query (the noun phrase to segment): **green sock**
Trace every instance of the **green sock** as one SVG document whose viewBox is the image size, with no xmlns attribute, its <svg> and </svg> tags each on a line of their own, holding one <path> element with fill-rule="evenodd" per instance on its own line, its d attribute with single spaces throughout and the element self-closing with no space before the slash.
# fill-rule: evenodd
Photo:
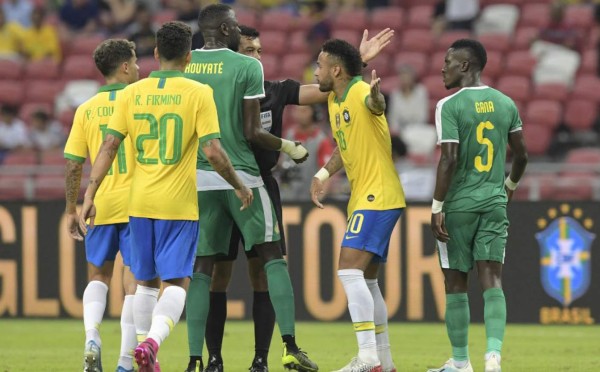
<svg viewBox="0 0 600 372">
<path fill-rule="evenodd" d="M 208 316 L 210 301 L 210 289 L 211 279 L 209 276 L 199 273 L 194 273 L 187 292 L 186 303 L 186 320 L 188 332 L 188 343 L 190 356 L 202 356 L 205 335 L 206 323 Z"/>
<path fill-rule="evenodd" d="M 486 331 L 487 343 L 487 352 L 496 352 L 500 355 L 504 336 L 506 324 L 506 303 L 504 294 L 502 288 L 488 288 L 483 294 L 485 304 L 484 309 L 484 319 Z"/>
<path fill-rule="evenodd" d="M 452 347 L 452 355 L 454 360 L 459 361 L 465 361 L 469 359 L 468 346 L 468 328 L 470 320 L 470 313 L 467 293 L 459 293 L 455 294 L 446 294 L 446 312 L 445 318 L 448 334 Z"/>
<path fill-rule="evenodd" d="M 281 336 L 288 335 L 295 336 L 295 313 L 294 294 L 289 274 L 287 270 L 287 262 L 283 259 L 275 259 L 266 263 L 264 267 L 267 277 L 270 298 L 276 315 L 276 319 L 280 332 Z"/>
</svg>

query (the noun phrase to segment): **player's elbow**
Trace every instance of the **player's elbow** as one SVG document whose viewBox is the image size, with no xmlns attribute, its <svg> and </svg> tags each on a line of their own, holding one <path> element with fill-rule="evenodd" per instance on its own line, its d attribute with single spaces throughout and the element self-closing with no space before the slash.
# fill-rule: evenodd
<svg viewBox="0 0 600 372">
<path fill-rule="evenodd" d="M 253 144 L 259 144 L 261 138 L 260 131 L 261 133 L 260 128 L 252 127 L 253 128 L 248 128 L 244 133 L 246 140 Z"/>
</svg>

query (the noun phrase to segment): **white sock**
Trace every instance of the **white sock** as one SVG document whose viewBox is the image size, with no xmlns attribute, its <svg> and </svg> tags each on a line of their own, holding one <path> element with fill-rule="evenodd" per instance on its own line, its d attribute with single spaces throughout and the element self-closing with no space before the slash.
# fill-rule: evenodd
<svg viewBox="0 0 600 372">
<path fill-rule="evenodd" d="M 83 298 L 83 313 L 84 325 L 86 333 L 86 343 L 93 340 L 97 345 L 101 346 L 101 341 L 99 333 L 99 327 L 102 321 L 104 313 L 106 307 L 108 287 L 104 282 L 94 280 L 89 282 L 84 291 Z"/>
<path fill-rule="evenodd" d="M 133 316 L 133 309 L 134 295 L 125 295 L 121 316 L 121 345 L 120 354 L 118 362 L 118 366 L 120 366 L 127 370 L 131 370 L 133 367 L 133 350 L 137 345 L 136 331 Z"/>
<path fill-rule="evenodd" d="M 453 363 L 455 367 L 460 368 L 464 368 L 468 365 L 469 361 L 470 360 L 459 361 L 453 360 Z"/>
<path fill-rule="evenodd" d="M 152 324 L 151 328 L 148 334 L 148 338 L 152 338 L 159 346 L 168 336 L 173 327 L 177 324 L 184 309 L 186 298 L 186 291 L 181 287 L 172 285 L 164 289 L 163 293 L 156 306 L 153 313 Z"/>
<path fill-rule="evenodd" d="M 375 332 L 374 317 L 374 303 L 373 298 L 365 281 L 363 271 L 356 269 L 346 269 L 337 271 L 344 288 L 348 299 L 348 307 L 354 325 L 358 343 L 359 351 L 358 358 L 366 363 L 373 364 L 379 364 Z M 359 325 L 363 327 L 357 331 Z"/>
<path fill-rule="evenodd" d="M 383 369 L 386 370 L 390 370 L 394 368 L 394 364 L 392 358 L 389 339 L 388 328 L 388 319 L 387 308 L 378 284 L 377 279 L 365 279 L 366 282 L 374 301 L 374 318 L 376 330 L 377 353 Z"/>
<path fill-rule="evenodd" d="M 136 332 L 138 342 L 141 342 L 145 340 L 152 324 L 152 314 L 157 303 L 159 293 L 159 289 L 145 286 L 137 285 L 136 291 L 133 304 L 133 316 Z"/>
</svg>

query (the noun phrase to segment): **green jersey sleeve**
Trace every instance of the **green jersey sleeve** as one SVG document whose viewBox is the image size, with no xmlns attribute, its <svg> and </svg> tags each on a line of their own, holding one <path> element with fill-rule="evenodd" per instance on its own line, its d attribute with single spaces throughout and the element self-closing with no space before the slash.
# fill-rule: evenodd
<svg viewBox="0 0 600 372">
<path fill-rule="evenodd" d="M 435 117 L 437 134 L 438 136 L 438 143 L 449 142 L 459 142 L 458 119 L 456 110 L 452 101 L 451 101 L 446 98 L 439 101 L 436 107 Z"/>
<path fill-rule="evenodd" d="M 512 119 L 510 127 L 509 132 L 514 132 L 522 129 L 522 121 L 519 114 L 518 110 L 516 106 L 513 101 L 512 105 L 513 109 L 513 119 Z"/>
<path fill-rule="evenodd" d="M 246 88 L 244 94 L 244 99 L 262 98 L 265 96 L 264 87 L 264 77 L 262 65 L 259 61 L 253 58 L 249 59 L 246 72 L 247 81 Z"/>
</svg>

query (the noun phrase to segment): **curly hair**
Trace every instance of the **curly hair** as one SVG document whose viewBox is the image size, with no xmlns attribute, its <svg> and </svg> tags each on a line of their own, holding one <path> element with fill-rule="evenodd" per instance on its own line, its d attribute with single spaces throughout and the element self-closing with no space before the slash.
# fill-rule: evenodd
<svg viewBox="0 0 600 372">
<path fill-rule="evenodd" d="M 322 52 L 327 53 L 340 61 L 347 73 L 351 76 L 362 75 L 362 60 L 359 51 L 349 43 L 343 40 L 337 39 L 332 39 L 325 42 L 322 47 Z"/>
<path fill-rule="evenodd" d="M 93 58 L 97 68 L 105 77 L 110 76 L 115 73 L 118 68 L 122 63 L 127 62 L 135 55 L 135 43 L 124 39 L 108 39 L 99 44 L 94 51 Z"/>
<path fill-rule="evenodd" d="M 479 71 L 483 70 L 487 62 L 487 53 L 485 48 L 479 41 L 471 39 L 459 39 L 452 43 L 453 44 L 449 47 L 455 50 L 462 49 L 466 49 L 472 58 L 472 62 L 478 67 Z"/>
<path fill-rule="evenodd" d="M 183 58 L 191 51 L 192 37 L 192 32 L 190 26 L 182 22 L 177 21 L 165 22 L 156 34 L 156 43 L 159 55 L 162 59 L 169 61 Z"/>
</svg>

